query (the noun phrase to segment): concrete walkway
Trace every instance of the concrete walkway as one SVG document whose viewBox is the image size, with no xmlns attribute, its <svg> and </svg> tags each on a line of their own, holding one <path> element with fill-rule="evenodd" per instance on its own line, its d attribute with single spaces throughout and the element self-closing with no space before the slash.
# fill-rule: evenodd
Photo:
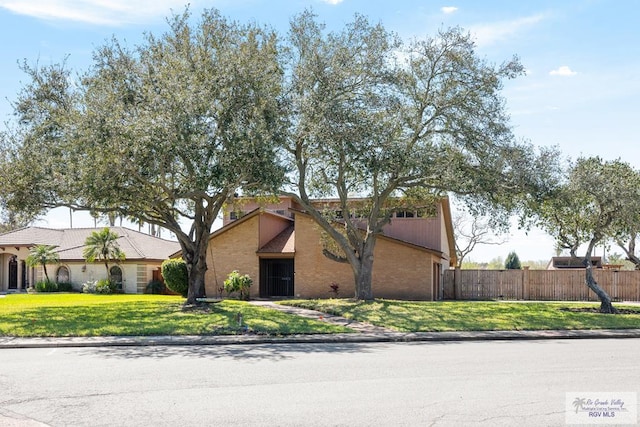
<svg viewBox="0 0 640 427">
<path fill-rule="evenodd" d="M 339 316 L 308 309 L 277 304 L 272 301 L 267 301 L 255 300 L 249 302 L 251 304 L 284 312 L 290 314 L 322 321 L 336 325 L 347 327 L 359 333 L 394 333 L 397 332 L 387 328 L 372 325 L 367 323 L 359 322 Z"/>
</svg>

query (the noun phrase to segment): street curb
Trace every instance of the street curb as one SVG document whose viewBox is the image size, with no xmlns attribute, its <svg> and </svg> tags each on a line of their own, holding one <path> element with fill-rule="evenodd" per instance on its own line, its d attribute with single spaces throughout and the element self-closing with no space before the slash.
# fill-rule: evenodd
<svg viewBox="0 0 640 427">
<path fill-rule="evenodd" d="M 479 331 L 457 332 L 372 333 L 294 335 L 284 336 L 249 335 L 212 336 L 125 336 L 91 337 L 35 338 L 0 337 L 0 349 L 39 348 L 94 347 L 170 346 L 222 345 L 277 344 L 335 344 L 339 343 L 438 342 L 473 341 L 551 340 L 556 339 L 607 339 L 640 338 L 640 329 L 568 330 L 536 331 Z"/>
</svg>

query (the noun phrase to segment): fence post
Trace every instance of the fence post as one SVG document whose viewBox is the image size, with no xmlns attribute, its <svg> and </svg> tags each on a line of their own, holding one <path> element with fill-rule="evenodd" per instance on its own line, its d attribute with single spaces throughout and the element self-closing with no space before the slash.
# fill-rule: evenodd
<svg viewBox="0 0 640 427">
<path fill-rule="evenodd" d="M 454 299 L 456 300 L 460 300 L 461 298 L 461 276 L 460 267 L 456 267 L 454 271 Z"/>
<path fill-rule="evenodd" d="M 529 300 L 530 296 L 530 282 L 529 284 L 530 277 L 529 266 L 524 266 L 523 268 L 522 275 L 523 273 L 522 284 L 523 288 L 522 291 L 522 296 L 523 300 Z"/>
</svg>

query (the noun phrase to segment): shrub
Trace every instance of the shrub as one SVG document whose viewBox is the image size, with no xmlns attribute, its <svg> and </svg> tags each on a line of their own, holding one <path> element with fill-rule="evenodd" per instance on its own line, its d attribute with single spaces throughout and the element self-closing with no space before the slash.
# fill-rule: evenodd
<svg viewBox="0 0 640 427">
<path fill-rule="evenodd" d="M 101 294 L 111 294 L 117 291 L 117 287 L 116 283 L 110 280 L 106 279 L 101 279 L 96 282 L 95 288 L 95 292 Z"/>
<path fill-rule="evenodd" d="M 147 285 L 145 289 L 145 292 L 149 294 L 162 294 L 165 290 L 165 285 L 162 281 L 158 280 L 151 280 Z"/>
<path fill-rule="evenodd" d="M 57 291 L 60 292 L 71 292 L 73 291 L 73 287 L 71 283 L 67 282 L 58 282 L 57 285 Z"/>
<path fill-rule="evenodd" d="M 184 297 L 187 297 L 188 291 L 188 274 L 186 264 L 184 260 L 176 259 L 171 259 L 163 261 L 161 269 L 165 284 L 168 288 Z"/>
<path fill-rule="evenodd" d="M 239 294 L 239 298 L 245 300 L 249 300 L 249 289 L 253 282 L 249 275 L 240 275 L 238 271 L 235 270 L 229 274 L 227 278 L 224 282 L 224 290 L 229 294 L 236 292 L 240 293 Z"/>
<path fill-rule="evenodd" d="M 35 287 L 35 292 L 69 292 L 73 291 L 72 284 L 67 282 L 59 282 L 59 283 L 49 280 L 44 280 L 36 282 Z"/>
<path fill-rule="evenodd" d="M 116 283 L 110 280 L 106 279 L 102 279 L 97 281 L 88 281 L 82 284 L 82 292 L 86 293 L 111 294 L 117 291 L 117 287 Z"/>
<path fill-rule="evenodd" d="M 339 294 L 339 284 L 335 282 L 333 282 L 329 285 L 330 287 L 330 291 L 328 292 L 332 293 L 335 298 L 338 298 Z"/>
<path fill-rule="evenodd" d="M 56 283 L 52 281 L 48 280 L 44 280 L 36 282 L 35 287 L 36 291 L 39 292 L 54 292 L 58 291 L 58 287 Z"/>
<path fill-rule="evenodd" d="M 82 292 L 85 293 L 96 293 L 96 281 L 88 281 L 82 284 Z"/>
</svg>

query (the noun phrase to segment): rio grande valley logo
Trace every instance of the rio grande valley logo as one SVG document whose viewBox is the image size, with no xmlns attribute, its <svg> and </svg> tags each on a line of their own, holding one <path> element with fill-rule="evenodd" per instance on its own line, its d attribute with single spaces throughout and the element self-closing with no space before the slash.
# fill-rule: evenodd
<svg viewBox="0 0 640 427">
<path fill-rule="evenodd" d="M 636 424 L 638 420 L 637 417 L 637 393 L 633 392 L 613 392 L 609 393 L 601 392 L 573 392 L 566 394 L 567 405 L 566 410 L 566 420 L 567 424 Z"/>
</svg>

